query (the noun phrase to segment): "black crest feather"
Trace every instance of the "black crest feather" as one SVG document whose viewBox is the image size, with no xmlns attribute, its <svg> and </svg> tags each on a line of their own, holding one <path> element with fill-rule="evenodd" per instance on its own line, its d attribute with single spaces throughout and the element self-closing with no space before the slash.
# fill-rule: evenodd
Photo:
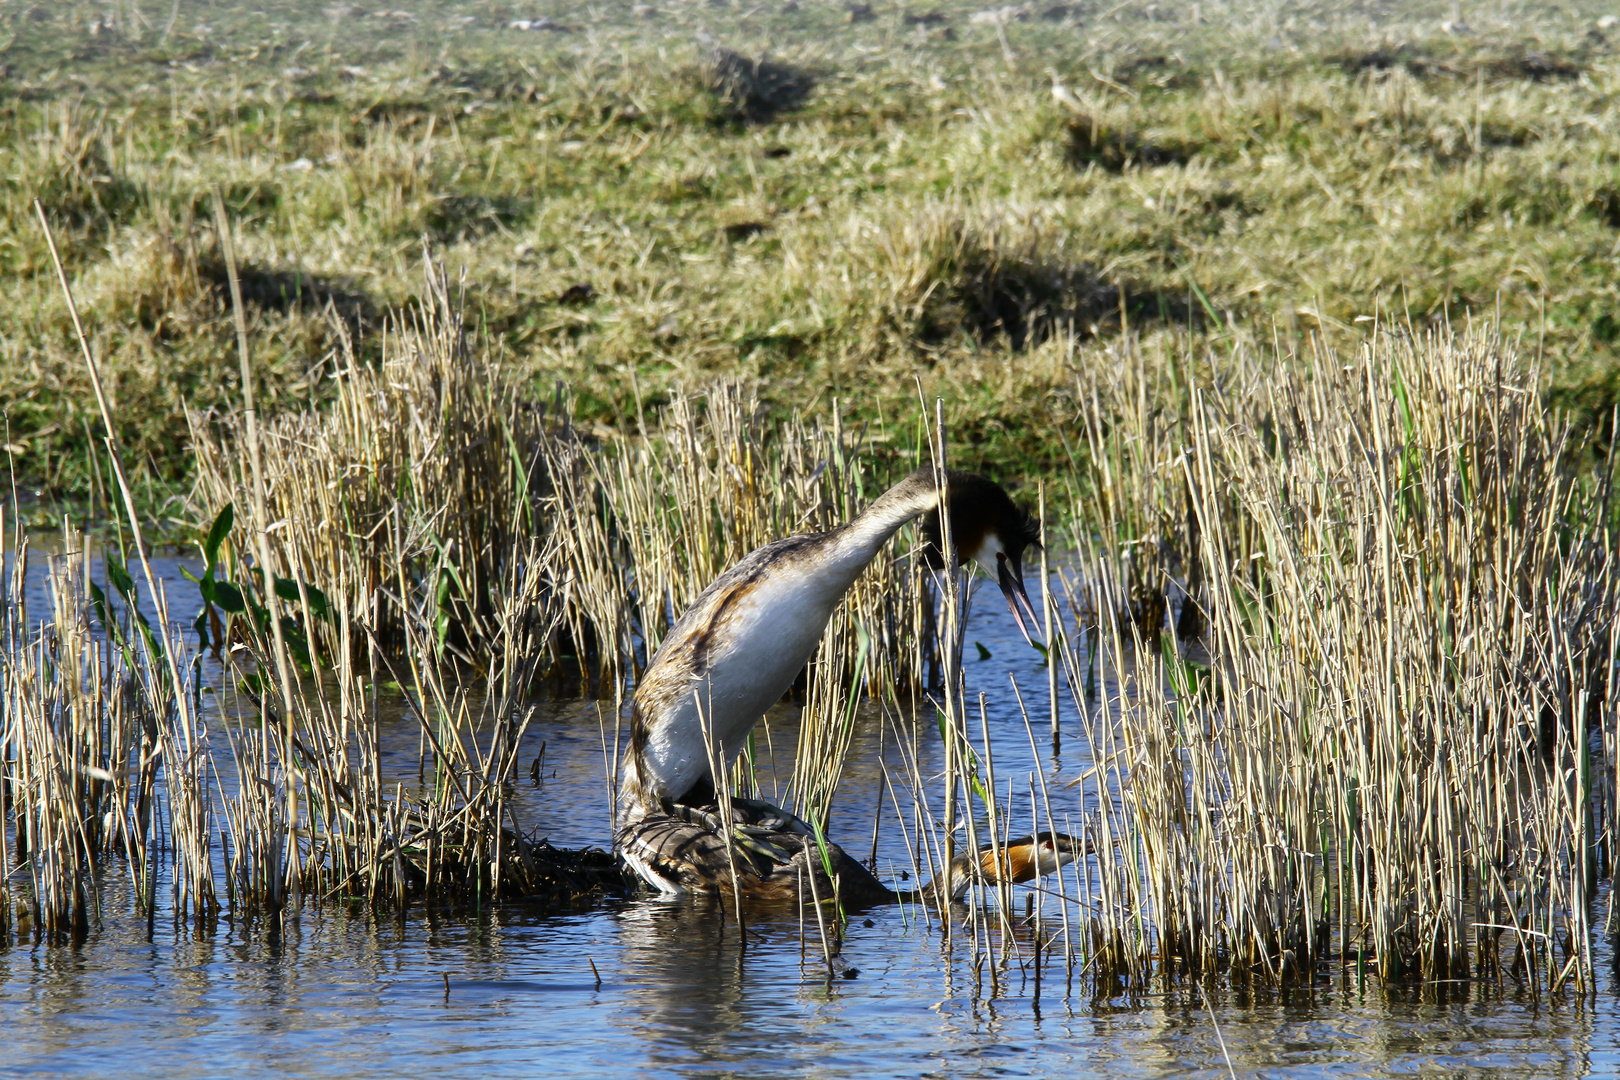
<svg viewBox="0 0 1620 1080">
<path fill-rule="evenodd" d="M 979 474 L 950 470 L 947 474 L 947 494 L 953 541 L 960 562 L 962 552 L 976 551 L 986 535 L 993 532 L 1000 536 L 1009 558 L 1017 565 L 1024 550 L 1031 546 L 1039 547 L 1040 523 L 1016 505 L 1006 491 L 994 482 Z M 925 566 L 938 571 L 943 565 L 939 510 L 934 510 L 925 515 L 921 522 L 921 557 Z"/>
</svg>

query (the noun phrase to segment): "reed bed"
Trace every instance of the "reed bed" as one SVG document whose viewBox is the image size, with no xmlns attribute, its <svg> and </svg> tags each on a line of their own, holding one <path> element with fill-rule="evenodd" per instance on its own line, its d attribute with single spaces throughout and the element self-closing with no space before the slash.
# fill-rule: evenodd
<svg viewBox="0 0 1620 1080">
<path fill-rule="evenodd" d="M 19 860 L 34 869 L 59 852 L 61 866 L 34 884 L 44 934 L 85 928 L 83 881 L 100 849 L 80 820 L 103 820 L 102 801 L 170 823 L 177 911 L 207 921 L 221 911 L 220 881 L 233 916 L 276 912 L 312 897 L 337 897 L 401 911 L 419 895 L 452 902 L 517 893 L 571 896 L 623 886 L 616 869 L 602 852 L 559 852 L 528 840 L 504 803 L 535 684 L 609 692 L 633 679 L 677 614 L 727 565 L 774 535 L 843 521 L 879 489 L 874 474 L 889 461 L 883 434 L 803 423 L 768 425 L 757 400 L 734 386 L 668 402 L 651 437 L 600 445 L 570 425 L 562 402 L 531 404 L 488 356 L 469 349 L 444 274 L 429 267 L 423 302 L 388 325 L 377 370 L 347 358 L 331 410 L 282 415 L 262 427 L 262 511 L 254 511 L 256 479 L 242 415 L 191 414 L 200 478 L 194 501 L 207 528 L 196 647 L 162 616 L 150 623 L 136 613 L 137 586 L 117 569 L 121 602 L 90 617 L 70 607 L 25 632 L 26 614 L 16 614 L 8 674 L 18 681 L 4 745 L 29 795 L 15 799 Z M 831 627 L 809 693 L 846 718 L 837 739 L 809 725 L 794 800 L 825 822 L 854 717 L 845 703 L 852 684 L 922 687 L 930 657 L 922 579 L 909 560 L 884 557 Z M 67 626 L 129 692 L 88 684 L 84 711 L 139 707 L 146 743 L 117 745 L 84 768 L 114 776 L 140 761 L 139 798 L 122 787 L 96 797 L 50 787 L 62 769 L 82 767 L 79 729 L 42 744 L 29 717 L 53 706 L 55 691 L 37 687 L 35 651 L 57 644 Z M 395 683 L 422 729 L 424 790 L 384 784 L 378 765 L 378 685 Z M 91 584 L 81 563 L 57 594 L 83 607 Z M 144 815 L 129 864 L 151 869 Z M 203 666 L 212 664 L 210 709 L 200 714 Z M 36 817 L 54 829 L 55 846 L 42 853 Z"/>
<path fill-rule="evenodd" d="M 331 409 L 285 413 L 266 426 L 261 448 L 265 469 L 266 511 L 278 531 L 271 555 L 278 576 L 325 585 L 342 619 L 364 622 L 379 641 L 393 648 L 404 642 L 415 589 L 425 586 L 434 600 L 426 616 L 439 647 L 488 638 L 510 558 L 522 556 L 527 538 L 541 531 L 535 517 L 549 456 L 543 446 L 552 436 L 544 404 L 531 404 L 469 356 L 447 280 L 429 266 L 421 303 L 384 331 L 385 361 L 377 368 L 362 365 L 348 349 Z M 246 430 L 240 414 L 190 413 L 189 418 L 198 467 L 197 501 L 209 518 L 223 506 L 249 506 L 252 488 Z M 340 619 L 320 626 L 319 643 L 332 652 Z"/>
<path fill-rule="evenodd" d="M 758 545 L 792 532 L 821 530 L 849 518 L 912 458 L 888 446 L 896 432 L 846 428 L 839 419 L 771 421 L 757 396 L 733 383 L 668 395 L 660 408 L 640 410 L 636 435 L 598 438 L 573 426 L 566 398 L 531 402 L 488 354 L 469 348 L 442 274 L 429 270 L 427 300 L 385 334 L 382 364 L 374 370 L 349 360 L 336 377 L 336 400 L 329 411 L 286 414 L 265 427 L 266 509 L 277 530 L 271 557 L 276 576 L 318 584 L 345 618 L 365 623 L 381 644 L 394 649 L 405 641 L 413 596 L 424 589 L 434 599 L 425 617 L 436 643 L 469 663 L 500 636 L 492 619 L 503 574 L 522 566 L 537 569 L 521 606 L 557 631 L 541 645 L 546 674 L 593 692 L 635 677 L 675 619 L 713 578 Z M 909 561 L 885 552 L 855 587 L 823 650 L 843 684 L 857 654 L 874 685 L 924 686 L 932 666 L 922 579 Z M 251 485 L 244 429 L 236 417 L 192 413 L 192 436 L 197 449 L 199 514 L 248 503 Z M 328 654 L 336 648 L 337 621 L 316 625 L 316 635 Z M 519 538 L 533 538 L 545 555 L 531 564 Z M 872 643 L 864 652 L 854 647 L 862 627 Z"/>
<path fill-rule="evenodd" d="M 1541 992 L 1591 988 L 1592 897 L 1611 866 L 1616 817 L 1612 465 L 1539 400 L 1540 373 L 1484 331 L 1450 336 L 1379 327 L 1353 356 L 1266 357 L 1242 346 L 1195 362 L 1122 340 L 1106 364 L 1079 368 L 1072 420 L 1056 429 L 1075 466 L 1050 489 L 1049 547 L 1066 534 L 1075 553 L 1048 581 L 1050 692 L 1068 694 L 1095 767 L 1083 777 L 1085 821 L 1055 819 L 1043 781 L 1020 793 L 994 760 L 984 699 L 969 701 L 961 675 L 961 589 L 934 587 L 901 543 L 864 576 L 834 620 L 802 688 L 806 707 L 786 802 L 827 830 L 855 725 L 882 714 L 910 766 L 885 784 L 922 876 L 949 861 L 957 844 L 1005 844 L 1021 823 L 1084 834 L 1096 849 L 1045 892 L 1031 930 L 1017 923 L 1010 890 L 977 898 L 964 924 L 976 958 L 1058 954 L 1107 989 L 1189 978 L 1290 983 L 1336 966 L 1344 979 L 1521 979 Z M 848 520 L 894 476 L 944 455 L 943 410 L 912 434 L 811 419 L 771 420 L 745 388 L 725 384 L 638 407 L 634 435 L 579 429 L 562 394 L 537 404 L 462 335 L 447 280 L 430 270 L 423 303 L 390 323 L 379 366 L 347 365 L 331 411 L 273 418 L 263 430 L 264 512 L 217 516 L 207 539 L 202 646 L 135 612 L 136 583 L 108 570 L 114 594 L 91 590 L 87 542 L 67 531 L 47 621 L 12 607 L 4 626 L 7 913 L 25 891 L 35 934 L 71 937 L 97 916 L 91 882 L 109 854 L 128 865 L 150 920 L 157 862 L 172 858 L 175 916 L 202 924 L 333 898 L 401 912 L 421 898 L 453 903 L 536 893 L 567 899 L 625 887 L 607 854 L 557 852 L 528 838 L 506 800 L 531 699 L 543 688 L 622 700 L 671 622 L 723 568 L 766 539 Z M 230 417 L 193 416 L 206 512 L 254 503 L 241 427 Z M 412 789 L 383 777 L 377 752 L 382 686 L 394 683 L 421 730 L 423 780 Z M 1031 348 L 1056 367 L 1078 356 L 1077 340 L 1058 330 Z M 946 742 L 944 787 L 923 776 L 920 752 L 937 730 Z M 749 757 L 733 779 L 752 794 Z"/>
<path fill-rule="evenodd" d="M 1543 990 L 1592 986 L 1590 902 L 1609 862 L 1614 830 L 1615 587 L 1610 460 L 1594 461 L 1536 396 L 1538 374 L 1489 333 L 1451 337 L 1380 331 L 1348 364 L 1322 349 L 1294 366 L 1265 366 L 1243 355 L 1213 361 L 1205 379 L 1180 372 L 1180 398 L 1144 408 L 1148 360 L 1124 349 L 1119 370 L 1093 378 L 1080 395 L 1091 431 L 1110 430 L 1111 455 L 1096 455 L 1078 502 L 1124 501 L 1142 528 L 1127 544 L 1112 532 L 1075 531 L 1085 570 L 1069 596 L 1076 608 L 1101 613 L 1092 626 L 1121 670 L 1120 694 L 1102 697 L 1092 726 L 1098 856 L 1086 945 L 1102 968 L 1129 978 L 1190 973 L 1272 981 L 1311 977 L 1323 962 L 1386 979 L 1517 978 Z M 1062 659 L 1077 690 L 1090 659 L 1063 639 Z M 1176 624 L 1202 628 L 1198 641 L 1176 635 Z"/>
<path fill-rule="evenodd" d="M 38 933 L 52 937 L 82 933 L 96 912 L 95 880 L 109 854 L 122 856 L 141 906 L 155 909 L 157 858 L 172 859 L 173 908 L 207 918 L 216 911 L 215 869 L 211 859 L 211 775 L 204 730 L 197 721 L 191 672 L 167 662 L 180 640 L 155 631 L 130 606 L 118 604 L 131 584 L 119 565 L 112 597 L 91 582 L 86 536 L 66 524 L 59 555 L 49 557 L 48 577 L 51 608 L 46 619 L 32 625 L 21 593 L 29 558 L 25 539 L 14 549 L 10 590 L 13 597 L 1 677 L 6 722 L 0 747 L 7 807 L 13 822 L 10 854 L 2 858 L 6 873 L 26 871 L 30 889 L 27 917 Z"/>
<path fill-rule="evenodd" d="M 348 649 L 324 669 L 298 672 L 290 718 L 258 675 L 273 668 L 274 639 L 266 626 L 245 615 L 212 610 L 230 647 L 214 665 L 173 624 L 144 618 L 133 605 L 134 588 L 109 598 L 89 578 L 90 543 L 71 530 L 49 569 L 54 610 L 33 625 L 20 604 L 9 622 L 0 681 L 5 693 L 0 745 L 7 816 L 4 928 L 55 941 L 80 936 L 99 919 L 97 880 L 116 855 L 132 878 L 143 916 L 155 918 L 157 881 L 170 882 L 172 918 L 207 928 L 224 912 L 234 918 L 275 913 L 315 897 L 399 911 L 420 898 L 447 905 L 516 894 L 559 901 L 623 886 L 610 857 L 600 851 L 560 852 L 527 836 L 506 803 L 529 710 L 524 704 L 540 640 L 552 630 L 515 605 L 493 616 L 506 647 L 492 658 L 487 678 L 469 684 L 445 662 L 421 613 L 409 626 L 404 662 L 392 667 L 375 647 Z M 423 732 L 423 782 L 385 782 L 378 761 L 379 682 L 396 678 Z M 15 550 L 10 587 L 19 592 L 30 555 Z M 25 899 L 26 918 L 13 929 L 14 904 Z M 227 547 L 220 561 L 228 582 L 235 559 Z M 362 628 L 345 623 L 342 645 Z M 263 604 L 244 584 L 246 605 Z"/>
</svg>

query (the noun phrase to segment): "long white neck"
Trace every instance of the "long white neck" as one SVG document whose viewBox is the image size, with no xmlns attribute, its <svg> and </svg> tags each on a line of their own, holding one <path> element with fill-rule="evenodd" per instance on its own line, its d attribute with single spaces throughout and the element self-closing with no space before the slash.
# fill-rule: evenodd
<svg viewBox="0 0 1620 1080">
<path fill-rule="evenodd" d="M 923 467 L 889 489 L 854 519 L 831 533 L 828 565 L 842 571 L 845 589 L 874 558 L 879 550 L 903 525 L 932 510 L 939 504 L 939 494 L 933 469 Z"/>
</svg>

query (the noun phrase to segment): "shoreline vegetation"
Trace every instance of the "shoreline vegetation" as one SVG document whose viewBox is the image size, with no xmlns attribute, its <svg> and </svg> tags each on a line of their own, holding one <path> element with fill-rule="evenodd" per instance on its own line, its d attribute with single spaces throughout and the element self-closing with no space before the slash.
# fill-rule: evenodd
<svg viewBox="0 0 1620 1080">
<path fill-rule="evenodd" d="M 90 579 L 87 539 L 68 521 L 44 613 L 22 603 L 28 534 L 15 516 L 0 529 L 11 571 L 0 587 L 0 940 L 73 941 L 93 919 L 156 917 L 164 879 L 167 917 L 198 928 L 331 902 L 387 913 L 525 895 L 567 904 L 624 888 L 606 854 L 544 849 L 515 821 L 505 794 L 534 694 L 582 694 L 617 706 L 674 616 L 723 568 L 765 539 L 840 522 L 943 444 L 952 465 L 1017 475 L 1064 567 L 1043 599 L 1049 685 L 1018 692 L 1073 716 L 1066 737 L 1087 742 L 1086 821 L 1054 821 L 1043 789 L 1001 801 L 983 708 L 964 701 L 956 588 L 941 599 L 902 541 L 856 584 L 809 669 L 789 807 L 826 829 L 860 700 L 875 702 L 902 745 L 944 740 L 946 776 L 892 778 L 925 878 L 955 842 L 932 808 L 961 806 L 969 836 L 1081 830 L 1096 848 L 1022 921 L 1009 893 L 977 895 L 955 930 L 1004 965 L 1031 947 L 1102 993 L 1196 979 L 1279 985 L 1326 979 L 1511 981 L 1552 996 L 1595 991 L 1591 944 L 1616 918 L 1594 906 L 1620 830 L 1614 474 L 1607 395 L 1614 234 L 1598 193 L 1620 159 L 1607 38 L 1593 17 L 1558 16 L 1532 50 L 1522 21 L 1400 35 L 1370 62 L 1367 24 L 1290 6 L 1241 24 L 1237 5 L 1113 22 L 1084 5 L 997 16 L 808 5 L 771 56 L 691 44 L 698 29 L 740 19 L 711 5 L 653 9 L 622 28 L 477 4 L 459 5 L 487 48 L 520 32 L 545 59 L 496 57 L 455 69 L 427 46 L 453 10 L 321 17 L 322 34 L 252 52 L 222 29 L 148 23 L 133 4 L 35 17 L 6 9 L 7 56 L 65 18 L 126 81 L 132 53 L 168 51 L 165 96 L 124 84 L 65 98 L 58 69 L 11 70 L 8 200 L 36 190 L 59 235 L 119 430 L 104 444 L 39 229 L 12 214 L 19 317 L 1 377 L 12 424 L 57 423 L 10 453 L 22 476 L 128 515 L 137 495 L 188 525 L 206 564 L 196 625 L 142 619 L 130 599 L 156 591 L 135 550 L 103 542 L 105 580 Z M 378 694 L 395 685 L 422 729 L 422 789 L 385 784 L 378 766 Z M 141 912 L 102 911 L 94 882 L 109 870 L 129 875 Z M 243 417 L 233 313 L 254 361 L 257 435 Z M 1052 93 L 1040 46 L 1066 34 L 1074 51 L 1050 60 L 1073 105 Z M 831 973 L 842 915 L 813 917 Z M 1217 15 L 1240 61 L 1198 41 Z M 215 236 L 215 184 L 241 260 Z"/>
<path fill-rule="evenodd" d="M 1461 328 L 1474 318 L 1513 328 L 1520 352 L 1538 358 L 1548 401 L 1608 430 L 1620 333 L 1620 120 L 1614 92 L 1620 34 L 1603 5 L 1481 4 L 1461 21 L 1450 5 L 1197 4 L 1182 12 L 1155 5 L 1037 4 L 985 13 L 963 1 L 897 6 L 672 4 L 614 8 L 422 1 L 407 12 L 367 5 L 281 0 L 259 15 L 184 2 L 162 21 L 136 3 L 0 4 L 0 270 L 13 285 L 0 300 L 0 381 L 10 465 L 26 490 L 91 497 L 96 417 L 31 206 L 38 195 L 56 228 L 122 425 L 136 487 L 157 519 L 195 480 L 184 411 L 239 403 L 223 263 L 206 192 L 219 185 L 241 230 L 241 276 L 265 413 L 327 403 L 346 348 L 375 363 L 385 314 L 413 298 L 424 246 L 446 264 L 469 300 L 468 334 L 498 354 L 535 401 L 566 385 L 580 426 L 631 432 L 638 407 L 719 379 L 752 382 L 778 418 L 828 409 L 836 396 L 856 424 L 910 413 L 918 395 L 943 398 L 959 462 L 1032 477 L 1066 462 L 1046 430 L 1074 413 L 1069 365 L 1101 364 L 1123 332 L 1179 357 L 1248 343 L 1299 356 L 1315 336 L 1350 354 L 1371 319 Z M 1064 356 L 1038 346 L 1070 332 L 1079 346 Z"/>
<path fill-rule="evenodd" d="M 1051 681 L 1097 766 L 1079 779 L 1096 810 L 1078 824 L 1095 846 L 1031 926 L 1016 926 L 1012 896 L 980 897 L 965 913 L 975 952 L 1009 962 L 1029 939 L 1104 990 L 1188 977 L 1283 984 L 1323 977 L 1511 981 L 1549 993 L 1593 990 L 1590 943 L 1614 918 L 1591 904 L 1611 870 L 1616 821 L 1614 508 L 1611 460 L 1595 471 L 1568 423 L 1539 402 L 1536 371 L 1489 331 L 1454 337 L 1380 328 L 1353 364 L 1324 353 L 1297 367 L 1237 350 L 1207 373 L 1166 371 L 1133 341 L 1077 384 L 1089 463 L 1045 490 L 1048 544 L 1077 556 L 1044 601 Z M 882 432 L 772 421 L 733 385 L 646 414 L 644 435 L 587 443 L 560 413 L 527 411 L 497 366 L 466 343 L 443 271 L 429 269 L 422 302 L 392 332 L 378 372 L 352 367 L 332 412 L 282 416 L 262 430 L 264 519 L 222 512 L 202 539 L 204 612 L 191 630 L 134 615 L 129 601 L 145 583 L 107 551 L 107 588 L 89 580 L 83 538 L 69 534 L 51 568 L 51 613 L 8 601 L 3 676 L 9 841 L 4 852 L 3 933 L 68 941 L 94 916 L 89 882 L 122 865 L 153 918 L 158 860 L 173 859 L 171 917 L 200 927 L 330 901 L 390 912 L 511 897 L 574 904 L 626 888 L 609 855 L 537 846 L 505 805 L 531 698 L 542 687 L 621 700 L 685 599 L 761 537 L 842 517 L 885 486 Z M 946 803 L 964 808 L 969 841 L 1057 824 L 1035 791 L 1000 801 L 987 729 L 962 694 L 960 621 L 944 617 L 906 542 L 859 582 L 811 665 L 793 778 L 783 802 L 826 829 L 861 697 L 873 699 L 913 760 L 936 727 L 914 718 L 941 687 Z M 391 683 L 422 727 L 425 788 L 388 787 L 377 772 L 378 694 Z M 229 507 L 252 505 L 243 431 L 228 418 L 194 415 L 205 489 Z M 911 801 L 923 876 L 946 855 L 935 786 L 915 767 L 892 781 Z M 842 911 L 817 922 L 832 965 Z M 272 542 L 265 598 L 254 535 Z M 225 666 L 204 695 L 204 651 Z M 920 424 L 912 461 L 935 437 Z M 750 790 L 746 758 L 732 780 Z"/>
</svg>

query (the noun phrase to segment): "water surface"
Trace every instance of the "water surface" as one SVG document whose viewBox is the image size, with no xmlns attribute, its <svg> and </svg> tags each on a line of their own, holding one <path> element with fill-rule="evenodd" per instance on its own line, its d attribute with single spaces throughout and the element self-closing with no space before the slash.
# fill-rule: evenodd
<svg viewBox="0 0 1620 1080">
<path fill-rule="evenodd" d="M 161 906 L 152 934 L 135 913 L 125 867 L 108 860 L 100 923 L 79 946 L 0 945 L 0 1074 L 72 1077 L 421 1076 L 440 1078 L 649 1076 L 1008 1076 L 1209 1077 L 1252 1076 L 1606 1076 L 1620 1074 L 1620 993 L 1608 944 L 1598 946 L 1598 992 L 1549 1005 L 1507 988 L 1454 983 L 1390 988 L 1331 975 L 1313 989 L 1252 995 L 1185 990 L 1093 997 L 1087 979 L 1069 981 L 1061 958 L 1049 958 L 1037 1001 L 1027 940 L 1001 963 L 974 963 L 970 938 L 917 922 L 913 911 L 883 907 L 855 917 L 831 979 L 815 927 L 791 911 L 750 914 L 744 947 L 734 918 L 709 903 L 637 899 L 560 912 L 521 904 L 376 921 L 333 906 L 304 910 L 275 934 L 266 923 L 220 925 L 212 936 L 177 927 Z M 1029 786 L 1044 775 L 1057 820 L 1085 809 L 1070 780 L 1088 767 L 1077 709 L 1065 702 L 1061 750 L 1027 732 L 1006 676 L 1014 673 L 1039 724 L 1046 717 L 1045 675 L 992 592 L 982 593 L 968 624 L 970 694 L 984 691 L 1000 792 L 1027 809 Z M 540 709 L 525 739 L 524 763 L 546 746 L 542 783 L 521 780 L 515 805 L 522 826 L 567 847 L 609 842 L 602 730 L 613 723 L 593 702 L 562 702 Z M 883 789 L 881 763 L 901 760 L 873 713 L 856 741 L 834 814 L 833 835 L 860 858 L 868 857 L 876 817 L 878 867 L 894 877 L 913 860 Z M 788 775 L 796 715 L 779 708 L 760 737 L 764 794 Z M 415 774 L 417 737 L 409 716 L 389 720 L 387 761 L 403 781 Z M 180 622 L 188 589 L 173 558 L 158 562 Z M 34 615 L 47 611 L 37 570 L 29 582 Z"/>
</svg>

